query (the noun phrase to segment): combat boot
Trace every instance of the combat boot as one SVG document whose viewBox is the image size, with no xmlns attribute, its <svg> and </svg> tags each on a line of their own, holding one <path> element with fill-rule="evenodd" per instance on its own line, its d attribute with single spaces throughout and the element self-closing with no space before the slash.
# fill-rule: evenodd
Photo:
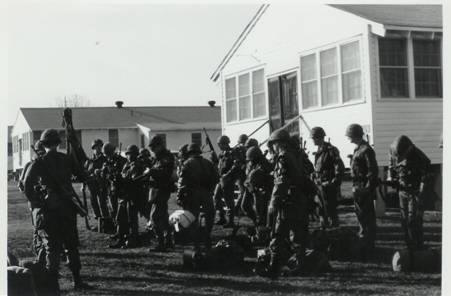
<svg viewBox="0 0 451 296">
<path fill-rule="evenodd" d="M 277 260 L 276 256 L 272 255 L 271 256 L 270 262 L 263 275 L 264 276 L 271 278 L 277 278 L 279 275 L 279 269 L 280 269 L 278 260 Z"/>
<path fill-rule="evenodd" d="M 93 289 L 92 286 L 91 286 L 86 283 L 85 283 L 81 280 L 81 276 L 80 276 L 79 272 L 73 272 L 74 288 L 74 290 L 80 291 L 81 290 L 88 290 Z"/>
<path fill-rule="evenodd" d="M 110 246 L 108 247 L 114 249 L 121 248 L 124 246 L 125 246 L 126 241 L 123 239 L 119 239 L 116 243 L 108 245 Z"/>
<path fill-rule="evenodd" d="M 158 237 L 158 245 L 155 247 L 149 249 L 149 252 L 166 252 L 166 248 L 164 238 L 162 235 Z"/>
</svg>

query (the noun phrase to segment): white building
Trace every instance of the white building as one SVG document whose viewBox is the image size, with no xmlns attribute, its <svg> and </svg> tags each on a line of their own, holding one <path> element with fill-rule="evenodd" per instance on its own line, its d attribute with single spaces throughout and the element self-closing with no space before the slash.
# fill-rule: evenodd
<svg viewBox="0 0 451 296">
<path fill-rule="evenodd" d="M 12 126 L 8 126 L 8 148 L 7 146 L 8 160 L 7 167 L 8 173 L 12 172 L 13 168 L 13 155 L 12 136 Z"/>
<path fill-rule="evenodd" d="M 442 151 L 439 147 L 441 139 L 443 119 L 442 70 L 442 5 L 335 5 L 313 4 L 309 5 L 262 5 L 212 75 L 211 79 L 222 85 L 222 132 L 235 139 L 243 132 L 249 133 L 265 122 L 270 122 L 253 136 L 262 142 L 272 132 L 299 114 L 306 120 L 299 120 L 289 127 L 290 132 L 297 133 L 307 140 L 307 150 L 314 151 L 307 127 L 322 126 L 331 142 L 339 148 L 345 163 L 349 166 L 346 156 L 353 152 L 353 147 L 344 135 L 346 127 L 352 123 L 359 123 L 364 127 L 370 142 L 374 147 L 379 165 L 388 166 L 388 147 L 397 135 L 406 134 L 429 156 L 436 170 L 442 162 Z"/>
<path fill-rule="evenodd" d="M 147 147 L 150 137 L 157 134 L 165 138 L 167 148 L 172 151 L 177 151 L 181 145 L 194 142 L 205 146 L 205 134 L 202 129 L 205 127 L 217 151 L 216 140 L 221 134 L 221 114 L 220 107 L 198 106 L 179 106 L 175 107 L 94 107 L 72 108 L 73 123 L 86 154 L 91 157 L 91 142 L 98 138 L 111 143 L 118 147 L 122 146 L 123 153 L 128 145 L 134 144 L 140 147 Z M 60 130 L 63 141 L 59 148 L 65 150 L 65 134 L 62 124 L 63 108 L 21 108 L 19 112 L 12 130 L 13 156 L 13 171 L 21 170 L 34 154 L 30 147 L 39 139 L 43 130 L 50 128 Z M 204 151 L 209 151 L 207 145 Z"/>
</svg>

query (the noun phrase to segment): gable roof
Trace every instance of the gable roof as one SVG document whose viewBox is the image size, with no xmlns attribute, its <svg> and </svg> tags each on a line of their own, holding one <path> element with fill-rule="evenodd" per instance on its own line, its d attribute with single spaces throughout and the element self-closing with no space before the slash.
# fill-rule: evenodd
<svg viewBox="0 0 451 296">
<path fill-rule="evenodd" d="M 182 124 L 196 122 L 209 123 L 214 122 L 221 123 L 221 107 L 198 106 L 175 106 L 171 107 L 124 107 L 120 108 L 112 107 L 86 107 L 72 108 L 72 115 L 75 129 L 96 129 L 119 128 L 137 128 L 137 124 L 144 123 L 147 125 L 154 123 L 163 124 Z M 63 108 L 21 108 L 20 110 L 32 130 L 43 130 L 49 128 L 62 128 L 62 118 Z"/>
<path fill-rule="evenodd" d="M 330 6 L 353 14 L 372 21 L 385 25 L 393 26 L 414 27 L 437 28 L 443 28 L 442 13 L 442 5 L 330 5 Z"/>
<path fill-rule="evenodd" d="M 363 5 L 344 5 L 329 5 L 329 6 L 355 15 L 374 22 L 389 26 L 413 27 L 436 28 L 443 28 L 442 13 L 442 5 L 371 5 L 367 4 Z M 210 77 L 211 80 L 215 82 L 219 77 L 221 72 L 225 67 L 243 42 L 250 33 L 269 6 L 269 4 L 261 6 L 232 46 Z"/>
</svg>

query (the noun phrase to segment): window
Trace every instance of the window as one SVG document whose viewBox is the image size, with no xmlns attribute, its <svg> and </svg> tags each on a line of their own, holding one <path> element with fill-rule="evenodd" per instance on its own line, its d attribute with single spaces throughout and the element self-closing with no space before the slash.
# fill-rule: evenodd
<svg viewBox="0 0 451 296">
<path fill-rule="evenodd" d="M 261 70 L 253 71 L 252 74 L 252 85 L 253 107 L 253 117 L 260 117 L 266 115 L 265 95 L 264 82 L 264 73 L 263 69 L 259 69 Z"/>
<path fill-rule="evenodd" d="M 225 80 L 226 113 L 226 121 L 229 122 L 245 120 L 253 118 L 258 118 L 266 115 L 266 111 L 264 70 L 260 69 L 251 72 L 243 73 L 237 76 L 229 78 Z"/>
<path fill-rule="evenodd" d="M 338 103 L 338 77 L 337 56 L 337 52 L 336 47 L 328 50 L 322 51 L 320 53 L 320 57 L 321 83 L 322 105 L 325 106 Z"/>
<path fill-rule="evenodd" d="M 117 147 L 119 146 L 119 141 L 118 130 L 116 129 L 109 129 L 108 132 L 108 142 Z"/>
<path fill-rule="evenodd" d="M 8 156 L 12 156 L 13 154 L 13 145 L 10 141 L 8 144 Z"/>
<path fill-rule="evenodd" d="M 330 48 L 319 50 L 315 52 L 301 57 L 301 83 L 302 103 L 303 109 L 326 106 L 331 106 L 363 99 L 361 72 L 360 51 L 360 41 L 349 42 L 338 44 Z"/>
<path fill-rule="evenodd" d="M 405 39 L 401 39 L 379 38 L 379 59 L 380 69 L 381 91 L 381 97 L 403 97 L 405 98 L 409 96 L 408 89 L 408 78 L 407 55 L 407 43 Z"/>
<path fill-rule="evenodd" d="M 236 121 L 237 119 L 237 109 L 236 88 L 236 79 L 235 77 L 226 80 L 226 121 L 229 122 Z"/>
<path fill-rule="evenodd" d="M 199 144 L 197 145 L 202 146 L 202 138 L 201 133 L 192 133 L 191 136 L 191 142 L 194 144 Z"/>
<path fill-rule="evenodd" d="M 341 57 L 342 86 L 343 92 L 343 102 L 347 102 L 355 100 L 362 98 L 361 72 L 360 67 L 360 56 L 359 45 L 358 40 L 347 44 L 345 44 L 340 47 Z"/>
<path fill-rule="evenodd" d="M 380 76 L 381 98 L 442 98 L 442 75 L 441 42 L 442 34 L 437 32 L 420 32 L 396 31 L 388 30 L 385 38 L 379 38 L 379 58 Z"/>
<path fill-rule="evenodd" d="M 317 82 L 316 65 L 316 58 L 315 54 L 310 54 L 312 55 L 305 56 L 301 58 L 301 78 L 302 98 L 303 108 L 306 109 L 311 107 L 318 106 Z"/>
<path fill-rule="evenodd" d="M 166 134 L 156 134 L 156 136 L 158 136 L 162 138 L 163 142 L 163 146 L 166 147 L 167 147 L 167 145 Z"/>
<path fill-rule="evenodd" d="M 251 106 L 250 85 L 250 73 L 246 73 L 248 74 L 240 75 L 238 79 L 239 83 L 239 120 L 243 120 L 248 119 L 251 117 Z"/>
<path fill-rule="evenodd" d="M 442 97 L 442 87 L 441 83 L 442 79 L 441 60 L 441 47 L 440 40 L 413 40 L 414 69 L 415 81 L 415 93 L 417 97 Z"/>
<path fill-rule="evenodd" d="M 140 142 L 141 148 L 144 148 L 145 146 L 145 137 L 142 133 L 140 136 Z"/>
</svg>

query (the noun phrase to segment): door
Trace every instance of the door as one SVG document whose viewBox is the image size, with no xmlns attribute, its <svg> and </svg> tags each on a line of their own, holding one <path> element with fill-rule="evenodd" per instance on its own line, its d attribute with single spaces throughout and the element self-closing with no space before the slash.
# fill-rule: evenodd
<svg viewBox="0 0 451 296">
<path fill-rule="evenodd" d="M 299 115 L 299 108 L 297 92 L 297 76 L 296 71 L 288 74 L 282 75 L 268 80 L 268 91 L 270 115 L 270 126 L 271 132 L 283 126 L 292 119 Z M 292 134 L 299 134 L 299 121 L 295 121 L 286 128 Z"/>
</svg>

